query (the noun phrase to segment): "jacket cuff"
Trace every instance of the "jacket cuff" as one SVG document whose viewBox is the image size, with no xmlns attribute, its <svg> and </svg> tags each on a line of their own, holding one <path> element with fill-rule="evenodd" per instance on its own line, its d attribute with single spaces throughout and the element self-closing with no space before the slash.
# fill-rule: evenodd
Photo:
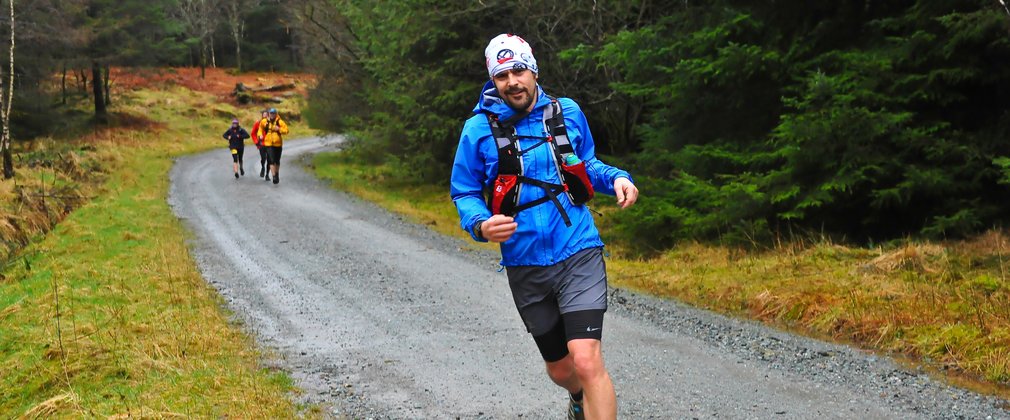
<svg viewBox="0 0 1010 420">
<path fill-rule="evenodd" d="M 472 219 L 465 229 L 470 235 L 473 240 L 479 242 L 488 242 L 488 240 L 484 238 L 476 236 L 475 229 L 477 223 L 487 220 L 487 218 L 478 216 Z"/>
</svg>

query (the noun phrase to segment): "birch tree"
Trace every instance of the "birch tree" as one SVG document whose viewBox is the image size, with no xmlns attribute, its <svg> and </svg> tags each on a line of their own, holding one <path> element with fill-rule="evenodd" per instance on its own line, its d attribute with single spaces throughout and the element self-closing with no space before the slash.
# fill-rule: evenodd
<svg viewBox="0 0 1010 420">
<path fill-rule="evenodd" d="M 245 35 L 245 19 L 248 12 L 260 6 L 263 0 L 227 0 L 223 5 L 224 15 L 235 44 L 236 52 L 236 68 L 240 73 L 242 70 L 242 60 L 241 47 L 242 41 Z"/>
<path fill-rule="evenodd" d="M 15 34 L 15 7 L 14 0 L 9 0 L 10 22 L 9 66 L 8 73 L 8 81 L 6 89 L 0 86 L 0 122 L 2 122 L 2 132 L 0 132 L 0 149 L 2 149 L 3 165 L 3 174 L 6 180 L 14 177 L 11 147 L 10 116 L 12 107 L 13 97 Z"/>
<path fill-rule="evenodd" d="M 178 6 L 177 15 L 183 23 L 190 43 L 196 44 L 199 64 L 201 69 L 201 77 L 205 77 L 205 69 L 208 63 L 210 43 L 210 39 L 218 22 L 218 13 L 213 1 L 209 0 L 181 0 Z"/>
</svg>

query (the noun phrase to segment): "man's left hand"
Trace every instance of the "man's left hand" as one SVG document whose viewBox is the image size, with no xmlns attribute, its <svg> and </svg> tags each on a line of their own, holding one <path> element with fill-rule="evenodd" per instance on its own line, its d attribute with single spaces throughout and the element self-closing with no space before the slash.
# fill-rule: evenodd
<svg viewBox="0 0 1010 420">
<path fill-rule="evenodd" d="M 617 203 L 623 210 L 634 204 L 637 200 L 639 193 L 637 188 L 628 178 L 620 177 L 615 180 L 614 185 L 615 194 L 617 199 Z"/>
</svg>

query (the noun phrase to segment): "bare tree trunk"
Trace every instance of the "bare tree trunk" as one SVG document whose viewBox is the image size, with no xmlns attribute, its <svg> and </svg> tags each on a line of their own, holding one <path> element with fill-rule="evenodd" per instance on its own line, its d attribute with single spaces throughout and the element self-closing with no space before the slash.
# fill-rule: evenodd
<svg viewBox="0 0 1010 420">
<path fill-rule="evenodd" d="M 77 75 L 78 87 L 79 91 L 83 93 L 87 93 L 88 79 L 86 69 L 79 69 L 75 74 Z"/>
<path fill-rule="evenodd" d="M 239 73 L 243 70 L 242 62 L 241 43 L 244 36 L 245 23 L 243 13 L 247 9 L 251 9 L 255 7 L 259 4 L 259 0 L 230 0 L 225 4 L 224 9 L 226 19 L 233 39 L 236 47 L 236 68 Z"/>
<path fill-rule="evenodd" d="M 201 72 L 201 78 L 205 78 L 205 71 L 208 64 L 216 67 L 216 58 L 213 43 L 213 33 L 218 24 L 218 12 L 217 3 L 221 0 L 178 0 L 178 16 L 184 25 L 185 31 L 190 38 L 198 40 L 197 51 Z"/>
<path fill-rule="evenodd" d="M 8 145 L 8 147 L 4 147 L 2 155 L 3 163 L 3 175 L 5 179 L 10 179 L 14 177 L 13 163 L 13 159 L 11 149 Z"/>
<path fill-rule="evenodd" d="M 3 176 L 7 179 L 14 178 L 13 161 L 11 146 L 10 117 L 12 108 L 14 80 L 14 71 L 15 65 L 14 61 L 15 39 L 15 15 L 14 0 L 10 0 L 10 40 L 9 57 L 8 84 L 5 96 L 1 87 L 0 90 L 0 100 L 3 106 L 0 110 L 0 119 L 2 119 L 2 134 L 0 134 L 0 149 L 2 149 L 3 169 Z"/>
<path fill-rule="evenodd" d="M 111 96 L 111 89 L 110 91 L 111 83 L 111 66 L 107 63 L 104 70 L 104 75 L 103 84 L 105 95 L 105 101 L 107 106 L 112 105 Z"/>
<path fill-rule="evenodd" d="M 91 69 L 92 75 L 92 88 L 94 99 L 95 120 L 99 123 L 104 124 L 108 122 L 108 117 L 106 104 L 104 98 L 104 91 L 102 85 L 101 67 L 97 61 L 93 61 Z"/>
<path fill-rule="evenodd" d="M 63 105 L 67 105 L 67 69 L 65 61 L 62 66 L 61 89 L 61 100 Z"/>
<path fill-rule="evenodd" d="M 199 57 L 200 63 L 201 75 L 201 79 L 205 79 L 205 72 L 207 64 L 207 49 L 205 41 L 201 40 Z"/>
</svg>

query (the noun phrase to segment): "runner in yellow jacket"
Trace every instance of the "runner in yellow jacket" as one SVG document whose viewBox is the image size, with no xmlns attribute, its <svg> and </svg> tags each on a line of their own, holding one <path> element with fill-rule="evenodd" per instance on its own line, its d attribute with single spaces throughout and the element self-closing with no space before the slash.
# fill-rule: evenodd
<svg viewBox="0 0 1010 420">
<path fill-rule="evenodd" d="M 288 134 L 289 130 L 287 124 L 279 117 L 276 109 L 272 107 L 269 111 L 268 116 L 260 121 L 257 135 L 262 136 L 264 146 L 267 150 L 269 169 L 270 174 L 265 179 L 269 181 L 271 174 L 274 185 L 279 183 L 278 173 L 282 151 L 283 135 Z"/>
</svg>

